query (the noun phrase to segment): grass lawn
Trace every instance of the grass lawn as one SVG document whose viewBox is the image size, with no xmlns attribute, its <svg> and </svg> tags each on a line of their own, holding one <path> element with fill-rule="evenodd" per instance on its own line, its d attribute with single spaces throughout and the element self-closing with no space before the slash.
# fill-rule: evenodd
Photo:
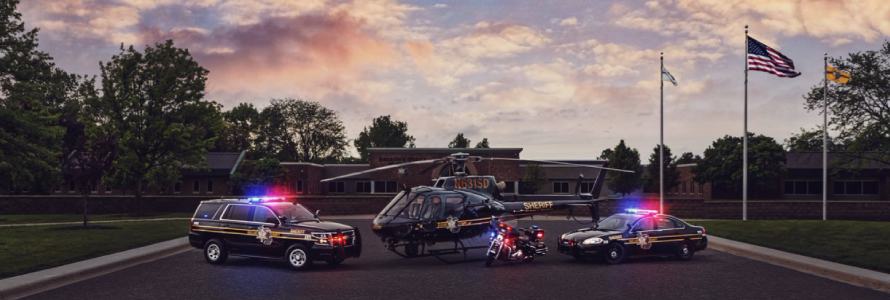
<svg viewBox="0 0 890 300">
<path fill-rule="evenodd" d="M 36 223 L 48 223 L 71 222 L 82 222 L 84 216 L 80 214 L 48 214 L 44 215 L 0 215 L 0 225 L 7 224 Z M 88 215 L 89 221 L 102 221 L 128 219 L 143 219 L 166 218 L 190 218 L 193 213 L 164 213 L 162 214 L 154 214 L 135 217 L 128 214 L 108 214 Z"/>
<path fill-rule="evenodd" d="M 890 222 L 843 221 L 795 220 L 758 220 L 754 221 L 697 221 L 689 223 L 706 227 L 707 233 L 720 237 L 835 262 L 883 272 L 890 273 Z"/>
<path fill-rule="evenodd" d="M 61 230 L 71 225 L 54 226 L 0 227 L 0 279 L 118 252 L 180 237 L 187 236 L 188 220 L 105 223 L 100 226 L 110 227 L 106 229 L 72 230 Z"/>
</svg>

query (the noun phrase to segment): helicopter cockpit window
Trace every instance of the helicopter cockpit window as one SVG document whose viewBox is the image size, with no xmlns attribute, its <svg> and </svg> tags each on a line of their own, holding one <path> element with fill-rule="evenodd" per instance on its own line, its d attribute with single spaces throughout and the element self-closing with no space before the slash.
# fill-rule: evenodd
<svg viewBox="0 0 890 300">
<path fill-rule="evenodd" d="M 441 198 L 437 196 L 434 196 L 427 199 L 427 204 L 423 214 L 423 219 L 435 219 L 440 217 L 443 208 L 443 204 Z"/>
<path fill-rule="evenodd" d="M 402 216 L 409 218 L 415 219 L 419 219 L 423 210 L 423 204 L 424 200 L 423 196 L 417 196 L 407 203 L 408 204 L 400 214 Z"/>
<path fill-rule="evenodd" d="M 464 207 L 463 202 L 464 204 L 464 200 L 462 197 L 453 196 L 445 198 L 445 216 L 453 216 L 457 217 L 463 214 Z"/>
</svg>

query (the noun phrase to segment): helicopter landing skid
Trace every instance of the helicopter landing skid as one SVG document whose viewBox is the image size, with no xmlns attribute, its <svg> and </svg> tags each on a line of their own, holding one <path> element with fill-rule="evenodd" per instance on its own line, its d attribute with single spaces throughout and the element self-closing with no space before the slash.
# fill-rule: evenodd
<svg viewBox="0 0 890 300">
<path fill-rule="evenodd" d="M 426 245 L 420 244 L 403 243 L 401 244 L 391 244 L 387 246 L 387 249 L 404 258 L 434 257 L 444 263 L 449 264 L 465 263 L 470 262 L 484 261 L 484 259 L 469 259 L 467 256 L 467 251 L 475 249 L 484 249 L 489 247 L 487 245 L 467 247 L 462 241 L 459 240 L 454 242 L 454 248 L 448 249 L 435 249 L 425 250 Z M 447 255 L 460 254 L 463 253 L 463 260 L 453 261 L 444 259 L 442 256 Z M 418 247 L 422 248 L 413 255 L 408 255 L 408 247 Z M 403 248 L 401 253 L 398 248 Z"/>
</svg>

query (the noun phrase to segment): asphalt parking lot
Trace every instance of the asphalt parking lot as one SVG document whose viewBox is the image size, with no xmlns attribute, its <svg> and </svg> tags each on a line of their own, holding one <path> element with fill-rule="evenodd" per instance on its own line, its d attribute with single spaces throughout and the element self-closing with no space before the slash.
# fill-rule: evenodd
<svg viewBox="0 0 890 300">
<path fill-rule="evenodd" d="M 479 299 L 483 298 L 552 299 L 874 299 L 890 299 L 888 294 L 831 280 L 709 249 L 695 254 L 694 260 L 682 262 L 669 258 L 637 258 L 624 264 L 612 266 L 593 261 L 581 262 L 555 251 L 556 239 L 561 233 L 583 226 L 571 221 L 523 221 L 522 225 L 538 224 L 547 231 L 546 241 L 552 252 L 529 263 L 511 263 L 496 262 L 492 268 L 485 268 L 482 261 L 456 264 L 445 264 L 434 258 L 405 259 L 389 252 L 371 233 L 369 220 L 342 220 L 341 222 L 359 226 L 365 237 L 362 257 L 348 260 L 337 267 L 318 262 L 313 270 L 304 272 L 291 271 L 283 262 L 233 257 L 225 264 L 217 266 L 206 263 L 197 249 L 31 296 L 27 299 L 302 299 Z M 485 252 L 476 250 L 470 255 L 480 259 Z"/>
</svg>

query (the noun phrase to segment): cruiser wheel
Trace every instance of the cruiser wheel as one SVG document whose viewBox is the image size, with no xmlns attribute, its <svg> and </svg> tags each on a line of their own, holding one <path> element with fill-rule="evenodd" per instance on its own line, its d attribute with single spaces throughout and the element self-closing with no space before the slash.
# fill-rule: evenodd
<svg viewBox="0 0 890 300">
<path fill-rule="evenodd" d="M 613 243 L 608 246 L 603 254 L 605 261 L 609 264 L 618 264 L 624 261 L 626 254 L 625 248 L 621 244 L 617 243 Z"/>
<path fill-rule="evenodd" d="M 678 245 L 676 254 L 675 255 L 678 260 L 685 261 L 691 260 L 694 255 L 694 249 L 690 243 L 686 241 L 684 241 Z"/>
<path fill-rule="evenodd" d="M 286 255 L 285 257 L 290 267 L 294 269 L 299 270 L 307 269 L 312 266 L 312 261 L 308 251 L 305 246 L 301 245 L 293 245 L 286 251 Z"/>
<path fill-rule="evenodd" d="M 227 259 L 228 251 L 223 243 L 218 239 L 212 239 L 206 243 L 203 252 L 205 260 L 209 263 L 214 264 L 219 264 L 224 263 Z"/>
</svg>

